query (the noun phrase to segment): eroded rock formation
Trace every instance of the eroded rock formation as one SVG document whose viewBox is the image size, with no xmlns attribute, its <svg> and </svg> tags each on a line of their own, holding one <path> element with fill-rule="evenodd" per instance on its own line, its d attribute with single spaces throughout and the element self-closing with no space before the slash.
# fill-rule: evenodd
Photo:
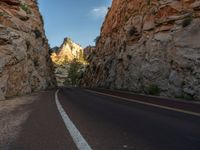
<svg viewBox="0 0 200 150">
<path fill-rule="evenodd" d="M 90 66 L 85 75 L 84 81 L 86 86 L 119 89 L 123 89 L 141 93 L 146 93 L 159 94 L 163 96 L 184 98 L 189 99 L 196 99 L 200 100 L 200 0 L 113 0 L 112 6 L 109 10 L 101 30 L 101 34 L 98 40 L 95 53 L 92 54 L 90 62 Z"/>
<path fill-rule="evenodd" d="M 68 62 L 69 62 L 75 59 L 81 59 L 79 58 L 83 56 L 83 48 L 78 44 L 74 42 L 69 38 L 65 38 L 61 46 L 60 45 L 60 49 L 59 47 L 55 47 L 52 49 L 53 53 L 51 55 L 52 61 L 56 64 L 62 64 L 67 61 Z"/>
<path fill-rule="evenodd" d="M 49 55 L 49 48 L 48 43 L 46 39 L 45 34 L 43 27 L 43 21 L 38 8 L 36 0 L 1 0 L 0 3 L 0 99 L 4 99 L 6 97 L 10 97 L 24 94 L 54 86 L 54 80 L 53 74 L 51 68 L 51 61 Z"/>
<path fill-rule="evenodd" d="M 84 61 L 83 54 L 84 56 L 83 49 L 79 44 L 78 44 L 74 42 L 69 38 L 65 38 L 62 44 L 59 49 L 56 47 L 52 49 L 53 53 L 51 54 L 51 58 L 54 64 L 55 69 L 54 71 L 58 87 L 59 86 L 63 86 L 68 77 L 68 75 L 71 63 L 75 60 L 80 63 L 82 64 L 86 63 Z"/>
</svg>

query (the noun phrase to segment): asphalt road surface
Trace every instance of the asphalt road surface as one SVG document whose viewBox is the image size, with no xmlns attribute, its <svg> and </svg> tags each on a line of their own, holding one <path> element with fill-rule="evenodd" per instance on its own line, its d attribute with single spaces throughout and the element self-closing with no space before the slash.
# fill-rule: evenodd
<svg viewBox="0 0 200 150">
<path fill-rule="evenodd" d="M 121 94 L 113 92 L 99 91 L 97 92 L 104 92 L 104 94 L 89 91 L 85 89 L 73 88 L 60 88 L 55 97 L 56 90 L 43 92 L 38 94 L 31 103 L 25 104 L 15 108 L 16 110 L 10 110 L 9 116 L 16 115 L 17 111 L 21 111 L 20 115 L 24 114 L 23 112 L 28 111 L 29 113 L 18 128 L 20 130 L 16 133 L 15 138 L 8 138 L 0 140 L 0 149 L 21 150 L 91 150 L 89 149 L 98 150 L 200 150 L 200 114 L 198 111 L 200 108 L 199 104 L 184 103 L 175 101 L 169 101 L 151 97 L 151 98 L 141 96 L 126 94 Z M 6 126 L 6 122 L 0 119 L 0 126 Z M 5 135 L 12 130 L 5 130 Z M 144 103 L 139 103 L 136 101 L 141 101 Z M 0 108 L 0 116 L 2 115 Z M 4 113 L 5 117 L 8 113 Z M 56 97 L 58 98 L 56 103 Z M 0 135 L 4 132 L 0 132 Z"/>
</svg>

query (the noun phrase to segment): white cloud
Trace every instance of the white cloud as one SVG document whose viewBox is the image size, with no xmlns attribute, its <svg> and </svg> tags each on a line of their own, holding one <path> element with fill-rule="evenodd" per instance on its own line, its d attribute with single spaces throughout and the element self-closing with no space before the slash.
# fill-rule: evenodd
<svg viewBox="0 0 200 150">
<path fill-rule="evenodd" d="M 92 9 L 90 13 L 93 17 L 97 18 L 101 18 L 105 16 L 107 14 L 108 10 L 108 8 L 104 6 L 100 6 L 102 7 L 97 7 Z"/>
</svg>

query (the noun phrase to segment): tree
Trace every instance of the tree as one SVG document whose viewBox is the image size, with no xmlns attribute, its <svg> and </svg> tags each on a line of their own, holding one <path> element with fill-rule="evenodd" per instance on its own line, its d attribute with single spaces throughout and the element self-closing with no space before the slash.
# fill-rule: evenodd
<svg viewBox="0 0 200 150">
<path fill-rule="evenodd" d="M 94 40 L 95 44 L 97 45 L 97 44 L 101 37 L 99 36 L 97 36 Z"/>
<path fill-rule="evenodd" d="M 81 70 L 82 65 L 81 63 L 76 60 L 78 59 L 74 59 L 70 64 L 70 66 L 68 74 L 68 78 L 67 78 L 65 83 L 68 83 L 72 85 L 78 85 L 81 77 L 81 73 L 82 75 Z"/>
</svg>

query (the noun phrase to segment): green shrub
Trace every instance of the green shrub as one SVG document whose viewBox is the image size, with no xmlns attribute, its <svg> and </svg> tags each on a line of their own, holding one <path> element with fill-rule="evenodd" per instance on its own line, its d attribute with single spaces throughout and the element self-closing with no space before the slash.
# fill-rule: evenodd
<svg viewBox="0 0 200 150">
<path fill-rule="evenodd" d="M 22 10 L 24 10 L 27 14 L 31 14 L 32 13 L 31 10 L 30 10 L 28 5 L 20 3 L 22 4 L 20 6 Z"/>
<path fill-rule="evenodd" d="M 9 14 L 5 12 L 0 12 L 0 17 L 5 17 L 9 16 Z"/>
<path fill-rule="evenodd" d="M 154 8 L 151 13 L 151 14 L 155 16 L 157 13 L 157 12 Z"/>
<path fill-rule="evenodd" d="M 0 12 L 0 16 L 4 16 L 6 14 L 4 12 Z"/>
<path fill-rule="evenodd" d="M 26 45 L 28 50 L 29 49 L 31 45 L 30 41 L 26 40 Z"/>
<path fill-rule="evenodd" d="M 125 22 L 127 22 L 129 20 L 128 16 L 125 16 L 124 20 L 125 18 Z"/>
<path fill-rule="evenodd" d="M 147 89 L 148 90 L 148 94 L 155 95 L 159 95 L 160 93 L 160 89 L 157 85 L 153 84 L 151 85 L 149 85 Z"/>
<path fill-rule="evenodd" d="M 44 20 L 42 16 L 43 15 L 40 15 L 40 19 L 42 23 L 43 26 L 44 24 Z"/>
<path fill-rule="evenodd" d="M 121 62 L 123 61 L 123 58 L 119 58 L 118 61 Z"/>
<path fill-rule="evenodd" d="M 32 31 L 36 34 L 35 35 L 36 39 L 41 37 L 42 35 L 42 34 L 39 30 L 38 28 L 34 28 L 36 29 Z"/>
<path fill-rule="evenodd" d="M 95 44 L 97 44 L 101 37 L 99 36 L 97 36 L 94 40 Z"/>
<path fill-rule="evenodd" d="M 39 65 L 39 63 L 37 59 L 34 59 L 33 62 L 35 67 L 38 67 Z"/>
<path fill-rule="evenodd" d="M 134 26 L 130 28 L 128 32 L 128 33 L 130 37 L 138 33 L 136 27 L 135 28 Z"/>
<path fill-rule="evenodd" d="M 194 97 L 191 95 L 183 93 L 184 94 L 179 95 L 175 95 L 174 98 L 185 100 L 192 101 L 190 100 L 194 100 Z"/>
<path fill-rule="evenodd" d="M 151 0 L 147 0 L 147 5 L 150 5 L 151 4 Z"/>
<path fill-rule="evenodd" d="M 131 55 L 127 55 L 127 57 L 130 61 L 132 58 L 132 56 Z"/>
<path fill-rule="evenodd" d="M 189 16 L 187 18 L 186 17 L 182 23 L 182 27 L 186 27 L 191 24 L 192 20 L 192 18 L 193 17 Z"/>
<path fill-rule="evenodd" d="M 188 94 L 184 94 L 184 99 L 189 101 L 194 100 L 194 97 L 193 96 Z"/>
<path fill-rule="evenodd" d="M 75 59 L 71 62 L 68 74 L 68 78 L 66 79 L 65 84 L 76 85 L 78 85 L 81 78 L 82 73 L 81 70 L 82 64 L 80 63 Z"/>
</svg>

